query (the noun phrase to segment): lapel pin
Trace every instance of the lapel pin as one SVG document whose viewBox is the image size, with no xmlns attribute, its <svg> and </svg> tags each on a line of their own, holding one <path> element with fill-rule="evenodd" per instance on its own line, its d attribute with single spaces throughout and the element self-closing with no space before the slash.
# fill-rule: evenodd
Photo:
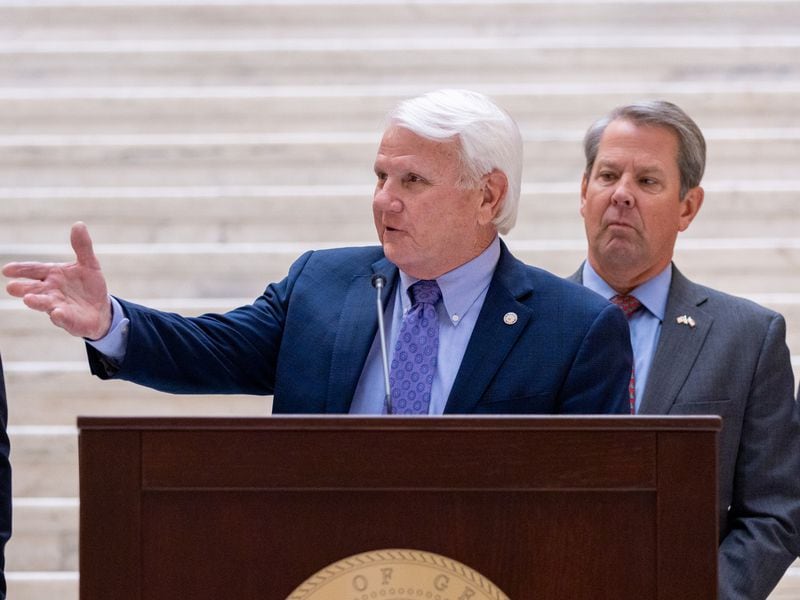
<svg viewBox="0 0 800 600">
<path fill-rule="evenodd" d="M 503 320 L 506 325 L 512 325 L 516 323 L 518 319 L 518 317 L 516 313 L 512 312 L 508 312 L 503 316 Z"/>
<path fill-rule="evenodd" d="M 687 325 L 691 328 L 695 328 L 696 324 L 695 320 L 690 316 L 684 315 L 680 315 L 682 316 L 677 317 L 676 322 L 679 324 Z"/>
</svg>

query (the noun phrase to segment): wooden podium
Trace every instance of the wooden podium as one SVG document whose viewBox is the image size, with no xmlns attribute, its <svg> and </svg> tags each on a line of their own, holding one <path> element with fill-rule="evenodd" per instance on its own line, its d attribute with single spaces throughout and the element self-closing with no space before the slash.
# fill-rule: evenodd
<svg viewBox="0 0 800 600">
<path fill-rule="evenodd" d="M 355 554 L 389 548 L 415 549 L 442 555 L 467 565 L 493 582 L 512 600 L 644 599 L 716 599 L 718 541 L 716 447 L 721 420 L 715 417 L 273 417 L 259 418 L 78 418 L 80 455 L 80 600 L 176 600 L 202 598 L 226 600 L 285 600 L 297 586 L 328 565 Z"/>
</svg>

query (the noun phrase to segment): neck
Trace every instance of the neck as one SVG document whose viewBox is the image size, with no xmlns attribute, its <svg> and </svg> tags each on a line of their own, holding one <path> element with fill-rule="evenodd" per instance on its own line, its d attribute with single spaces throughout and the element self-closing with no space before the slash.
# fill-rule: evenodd
<svg viewBox="0 0 800 600">
<path fill-rule="evenodd" d="M 598 262 L 589 256 L 588 260 L 591 266 L 598 275 L 616 292 L 621 295 L 627 295 L 636 288 L 648 281 L 662 271 L 668 264 L 660 264 L 644 270 L 633 268 L 627 268 L 615 265 L 609 266 Z"/>
</svg>

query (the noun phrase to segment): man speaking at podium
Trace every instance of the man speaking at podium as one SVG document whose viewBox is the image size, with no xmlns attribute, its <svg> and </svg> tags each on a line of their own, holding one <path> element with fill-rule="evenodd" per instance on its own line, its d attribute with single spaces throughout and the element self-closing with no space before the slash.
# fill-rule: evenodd
<svg viewBox="0 0 800 600">
<path fill-rule="evenodd" d="M 374 220 L 381 246 L 307 252 L 294 263 L 283 281 L 271 284 L 253 303 L 222 314 L 188 318 L 161 312 L 110 297 L 86 227 L 81 222 L 72 227 L 71 240 L 77 261 L 69 264 L 9 263 L 2 273 L 16 279 L 8 284 L 8 291 L 34 309 L 48 313 L 53 323 L 87 340 L 92 372 L 102 378 L 116 377 L 169 392 L 274 394 L 273 413 L 431 414 L 458 413 L 530 414 L 627 413 L 632 354 L 624 313 L 589 290 L 517 261 L 497 235 L 507 233 L 515 223 L 521 183 L 522 143 L 518 127 L 507 113 L 481 94 L 460 90 L 441 90 L 400 103 L 390 115 L 375 160 Z M 387 351 L 382 351 L 384 321 Z"/>
</svg>

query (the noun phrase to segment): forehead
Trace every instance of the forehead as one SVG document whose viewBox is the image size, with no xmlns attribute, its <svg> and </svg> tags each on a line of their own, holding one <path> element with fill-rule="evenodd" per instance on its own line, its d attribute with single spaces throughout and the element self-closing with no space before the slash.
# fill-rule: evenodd
<svg viewBox="0 0 800 600">
<path fill-rule="evenodd" d="M 425 167 L 441 169 L 457 168 L 460 163 L 459 142 L 453 138 L 442 141 L 432 140 L 418 135 L 405 128 L 394 125 L 387 128 L 382 138 L 377 154 L 375 163 L 383 168 L 395 167 L 400 168 L 420 168 Z"/>
<path fill-rule="evenodd" d="M 671 170 L 678 168 L 677 162 L 678 156 L 678 135 L 668 127 L 637 124 L 629 120 L 619 119 L 610 123 L 604 131 L 600 140 L 596 162 L 613 163 L 620 161 L 629 161 L 641 166 Z"/>
</svg>

